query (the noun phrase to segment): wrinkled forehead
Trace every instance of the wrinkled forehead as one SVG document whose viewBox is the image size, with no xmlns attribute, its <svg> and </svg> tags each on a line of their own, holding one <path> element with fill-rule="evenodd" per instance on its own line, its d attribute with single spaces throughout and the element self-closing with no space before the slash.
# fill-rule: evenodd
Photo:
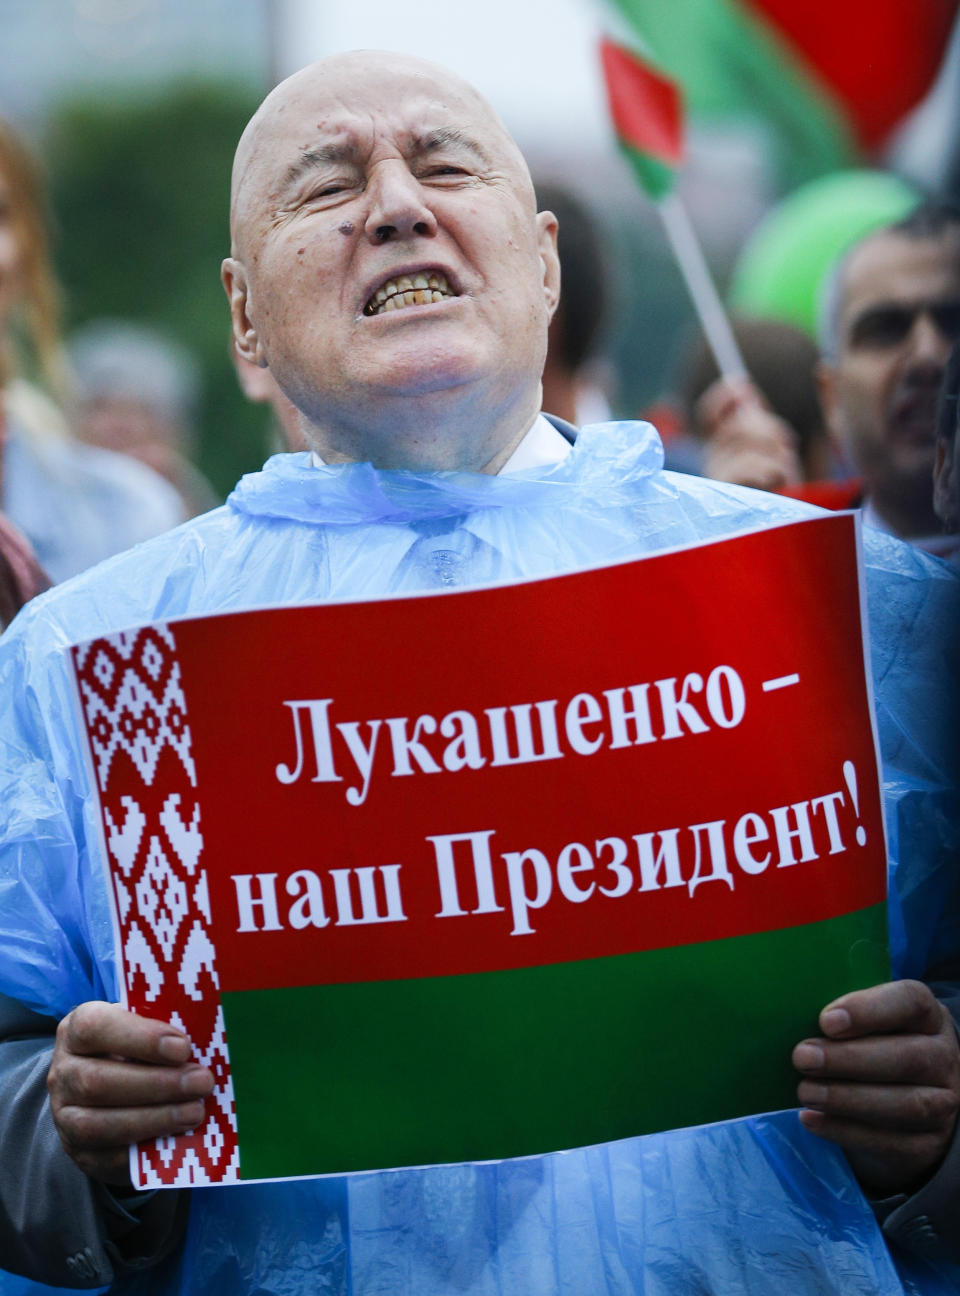
<svg viewBox="0 0 960 1296">
<path fill-rule="evenodd" d="M 462 138 L 486 159 L 491 169 L 508 175 L 532 203 L 532 186 L 522 154 L 490 105 L 465 81 L 442 68 L 420 60 L 374 54 L 354 54 L 335 57 L 307 68 L 282 83 L 266 98 L 243 133 L 234 162 L 231 213 L 234 222 L 252 206 L 269 199 L 293 161 L 307 151 L 325 146 L 359 158 L 383 141 L 407 155 L 423 140 L 434 136 Z"/>
</svg>

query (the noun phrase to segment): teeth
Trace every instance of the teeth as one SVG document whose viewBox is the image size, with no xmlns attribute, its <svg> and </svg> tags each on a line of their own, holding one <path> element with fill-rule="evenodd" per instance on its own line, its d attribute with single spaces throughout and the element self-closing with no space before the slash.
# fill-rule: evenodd
<svg viewBox="0 0 960 1296">
<path fill-rule="evenodd" d="M 454 295 L 445 276 L 441 273 L 418 273 L 412 276 L 402 275 L 387 281 L 375 292 L 365 308 L 366 315 L 373 315 L 409 306 L 430 304 L 445 300 Z"/>
</svg>

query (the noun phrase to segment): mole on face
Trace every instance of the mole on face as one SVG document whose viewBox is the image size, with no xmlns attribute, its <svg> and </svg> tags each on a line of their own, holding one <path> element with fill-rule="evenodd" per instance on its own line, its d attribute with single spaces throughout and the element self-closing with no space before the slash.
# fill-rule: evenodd
<svg viewBox="0 0 960 1296">
<path fill-rule="evenodd" d="M 354 230 L 354 226 L 353 223 L 347 220 L 340 224 L 338 227 L 340 233 L 346 236 L 352 234 Z"/>
</svg>

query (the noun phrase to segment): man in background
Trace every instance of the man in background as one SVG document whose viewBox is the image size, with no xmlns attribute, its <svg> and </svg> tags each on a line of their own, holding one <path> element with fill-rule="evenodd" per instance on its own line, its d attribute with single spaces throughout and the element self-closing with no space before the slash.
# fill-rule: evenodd
<svg viewBox="0 0 960 1296">
<path fill-rule="evenodd" d="M 863 521 L 936 553 L 940 523 L 932 506 L 937 402 L 952 344 L 960 335 L 960 214 L 946 207 L 925 205 L 901 221 L 865 238 L 846 255 L 834 274 L 824 304 L 820 390 L 828 427 L 838 447 L 862 482 Z"/>
<path fill-rule="evenodd" d="M 553 212 L 558 221 L 558 250 L 563 291 L 548 331 L 548 351 L 542 378 L 544 410 L 577 427 L 611 418 L 607 393 L 597 381 L 597 350 L 609 308 L 609 273 L 598 226 L 581 202 L 560 185 L 538 182 L 536 189 L 539 208 Z"/>
<path fill-rule="evenodd" d="M 86 323 L 69 339 L 68 352 L 76 385 L 77 434 L 88 444 L 138 459 L 170 482 L 183 501 L 184 517 L 191 517 L 219 503 L 209 483 L 192 461 L 196 450 L 195 419 L 201 376 L 196 360 L 183 346 L 149 326 L 125 320 L 99 319 Z"/>
<path fill-rule="evenodd" d="M 842 507 L 862 506 L 866 523 L 935 553 L 942 551 L 941 525 L 932 505 L 937 400 L 952 342 L 960 335 L 960 213 L 944 206 L 924 205 L 900 221 L 863 238 L 840 261 L 827 285 L 822 313 L 821 358 L 817 374 L 826 425 L 838 455 L 854 476 L 841 496 Z M 777 488 L 796 487 L 789 474 L 792 427 L 773 414 L 751 383 L 735 388 L 721 381 L 710 388 L 700 407 L 712 451 L 707 451 L 721 480 Z M 789 493 L 820 502 L 817 486 L 793 488 Z"/>
</svg>

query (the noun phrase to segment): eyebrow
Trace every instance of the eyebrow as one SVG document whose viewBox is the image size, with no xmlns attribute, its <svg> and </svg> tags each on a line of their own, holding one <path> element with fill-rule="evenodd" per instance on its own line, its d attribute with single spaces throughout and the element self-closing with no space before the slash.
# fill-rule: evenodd
<svg viewBox="0 0 960 1296">
<path fill-rule="evenodd" d="M 306 149 L 301 152 L 300 158 L 289 166 L 282 182 L 281 192 L 287 192 L 308 172 L 324 165 L 344 163 L 353 159 L 354 151 L 352 145 L 331 143 Z"/>
<path fill-rule="evenodd" d="M 490 164 L 489 155 L 479 142 L 462 130 L 449 127 L 439 127 L 422 134 L 415 134 L 412 139 L 412 153 L 422 155 L 438 151 L 446 147 L 457 147 L 465 149 L 486 165 Z"/>
<path fill-rule="evenodd" d="M 297 184 L 302 177 L 310 171 L 326 165 L 353 162 L 356 152 L 355 146 L 350 143 L 329 143 L 304 149 L 297 161 L 289 166 L 282 181 L 281 192 L 286 193 Z M 460 129 L 447 127 L 439 127 L 412 136 L 409 152 L 412 156 L 422 156 L 437 152 L 448 147 L 465 149 L 485 165 L 490 166 L 489 155 L 479 142 Z"/>
<path fill-rule="evenodd" d="M 960 296 L 954 293 L 929 298 L 887 299 L 865 306 L 847 322 L 847 337 L 852 336 L 860 325 L 865 322 L 869 323 L 875 316 L 891 313 L 898 314 L 904 313 L 914 316 L 921 313 L 934 312 L 940 309 L 955 309 L 960 307 Z"/>
<path fill-rule="evenodd" d="M 847 320 L 847 329 L 848 335 L 853 333 L 861 323 L 877 314 L 885 314 L 888 310 L 912 309 L 907 304 L 894 300 L 885 300 L 875 302 L 861 308 Z"/>
</svg>

